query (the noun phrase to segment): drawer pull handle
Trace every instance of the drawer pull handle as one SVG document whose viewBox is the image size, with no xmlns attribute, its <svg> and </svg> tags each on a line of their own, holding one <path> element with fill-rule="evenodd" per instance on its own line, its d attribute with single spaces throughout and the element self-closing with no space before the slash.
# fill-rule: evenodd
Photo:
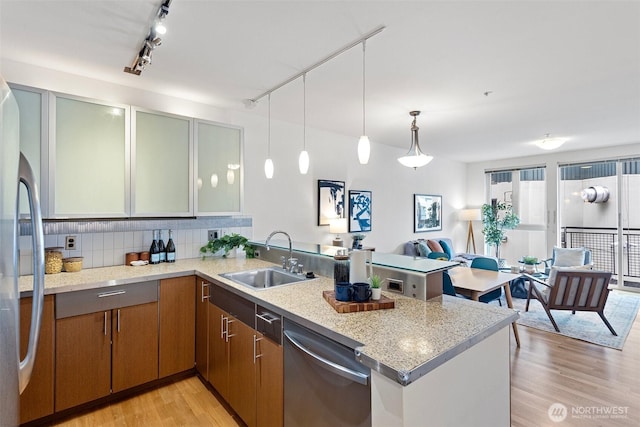
<svg viewBox="0 0 640 427">
<path fill-rule="evenodd" d="M 281 319 L 278 317 L 266 317 L 270 315 L 268 314 L 264 314 L 256 313 L 256 317 L 266 322 L 271 325 L 274 321 L 277 321 Z"/>
<path fill-rule="evenodd" d="M 98 294 L 98 298 L 110 297 L 113 296 L 125 294 L 127 292 L 124 290 L 118 290 L 120 291 L 115 291 L 102 293 Z"/>
</svg>

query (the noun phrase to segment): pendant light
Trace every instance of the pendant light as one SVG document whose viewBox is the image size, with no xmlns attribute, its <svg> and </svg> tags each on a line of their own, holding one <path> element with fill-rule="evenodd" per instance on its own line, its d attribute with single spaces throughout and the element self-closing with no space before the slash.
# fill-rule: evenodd
<svg viewBox="0 0 640 427">
<path fill-rule="evenodd" d="M 274 172 L 274 165 L 270 155 L 270 150 L 271 128 L 271 93 L 268 96 L 268 146 L 267 159 L 265 160 L 264 169 L 265 175 L 267 179 L 272 179 Z"/>
<path fill-rule="evenodd" d="M 299 157 L 299 169 L 300 173 L 304 175 L 308 172 L 309 166 L 310 161 L 308 152 L 306 150 L 306 74 L 303 74 L 303 137 L 303 149 Z"/>
<path fill-rule="evenodd" d="M 370 156 L 370 142 L 368 136 L 366 135 L 365 118 L 365 81 L 366 61 L 365 63 L 366 55 L 366 40 L 362 41 L 363 51 L 363 65 L 362 69 L 363 73 L 362 82 L 363 85 L 362 90 L 362 129 L 363 127 L 362 135 L 359 139 L 357 151 L 360 164 L 367 164 L 369 160 Z"/>
<path fill-rule="evenodd" d="M 404 166 L 416 169 L 426 165 L 433 160 L 433 156 L 427 155 L 422 152 L 419 145 L 418 134 L 419 129 L 416 124 L 416 119 L 420 112 L 421 111 L 411 111 L 410 115 L 414 118 L 411 127 L 411 147 L 405 156 L 398 158 L 398 161 Z"/>
</svg>

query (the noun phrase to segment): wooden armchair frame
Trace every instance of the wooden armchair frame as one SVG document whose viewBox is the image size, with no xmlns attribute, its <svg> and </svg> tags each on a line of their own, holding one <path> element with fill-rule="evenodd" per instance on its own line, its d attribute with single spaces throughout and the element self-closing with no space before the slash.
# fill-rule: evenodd
<svg viewBox="0 0 640 427">
<path fill-rule="evenodd" d="M 532 297 L 540 302 L 556 331 L 560 332 L 550 310 L 571 310 L 574 315 L 576 311 L 586 311 L 597 312 L 600 317 L 613 335 L 618 336 L 603 313 L 609 292 L 608 286 L 611 276 L 610 272 L 587 270 L 566 270 L 558 269 L 555 273 L 555 280 L 551 284 L 529 275 L 524 274 L 530 282 L 525 311 L 529 310 L 529 304 Z M 535 286 L 534 281 L 550 289 L 546 295 Z M 554 278 L 552 273 L 550 279 Z"/>
</svg>

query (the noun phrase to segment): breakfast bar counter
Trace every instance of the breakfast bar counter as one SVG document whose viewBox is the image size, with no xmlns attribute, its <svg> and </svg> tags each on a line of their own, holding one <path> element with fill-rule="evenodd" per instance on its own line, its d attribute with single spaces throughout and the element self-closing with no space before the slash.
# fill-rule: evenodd
<svg viewBox="0 0 640 427">
<path fill-rule="evenodd" d="M 337 313 L 323 298 L 322 291 L 333 290 L 333 279 L 323 277 L 262 290 L 254 290 L 219 276 L 223 273 L 273 266 L 262 260 L 237 257 L 178 260 L 174 263 L 133 267 L 119 266 L 88 269 L 73 273 L 62 273 L 45 276 L 45 295 L 191 275 L 196 275 L 259 304 L 278 311 L 284 316 L 332 339 L 355 349 L 356 359 L 372 369 L 372 410 L 374 425 L 393 423 L 397 425 L 411 425 L 409 421 L 423 414 L 425 402 L 412 409 L 406 405 L 418 396 L 424 395 L 426 387 L 437 393 L 458 393 L 449 400 L 464 400 L 465 393 L 473 393 L 475 383 L 482 381 L 477 391 L 481 396 L 483 387 L 492 387 L 497 394 L 491 400 L 503 400 L 500 404 L 477 410 L 481 413 L 497 411 L 509 420 L 509 340 L 508 327 L 518 316 L 512 310 L 443 295 L 427 302 L 389 293 L 384 294 L 395 301 L 395 308 L 391 309 L 349 313 Z M 32 276 L 24 276 L 19 279 L 19 289 L 24 296 L 29 294 Z M 435 372 L 434 378 L 446 377 L 446 384 L 433 384 L 423 376 L 429 377 Z M 505 418 L 494 413 L 488 415 L 501 426 Z M 451 422 L 451 417 L 435 418 Z M 486 404 L 486 399 L 475 399 Z M 464 387 L 467 391 L 461 392 L 460 387 Z M 466 360 L 470 355 L 474 361 Z"/>
</svg>

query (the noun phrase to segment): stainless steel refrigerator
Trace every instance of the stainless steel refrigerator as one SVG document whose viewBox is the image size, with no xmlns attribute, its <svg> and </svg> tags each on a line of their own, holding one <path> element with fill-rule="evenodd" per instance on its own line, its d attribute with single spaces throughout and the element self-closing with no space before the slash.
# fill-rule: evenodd
<svg viewBox="0 0 640 427">
<path fill-rule="evenodd" d="M 19 138 L 19 109 L 16 101 L 4 79 L 0 76 L 0 426 L 14 426 L 19 424 L 19 396 L 29 382 L 35 358 L 43 303 L 44 267 L 43 233 L 38 194 L 38 190 L 33 173 L 25 157 L 20 153 Z M 20 184 L 25 186 L 30 208 L 32 247 L 34 255 L 34 280 L 32 312 L 28 351 L 24 359 L 20 361 L 19 346 L 20 330 L 19 317 L 18 262 L 19 188 Z"/>
</svg>

